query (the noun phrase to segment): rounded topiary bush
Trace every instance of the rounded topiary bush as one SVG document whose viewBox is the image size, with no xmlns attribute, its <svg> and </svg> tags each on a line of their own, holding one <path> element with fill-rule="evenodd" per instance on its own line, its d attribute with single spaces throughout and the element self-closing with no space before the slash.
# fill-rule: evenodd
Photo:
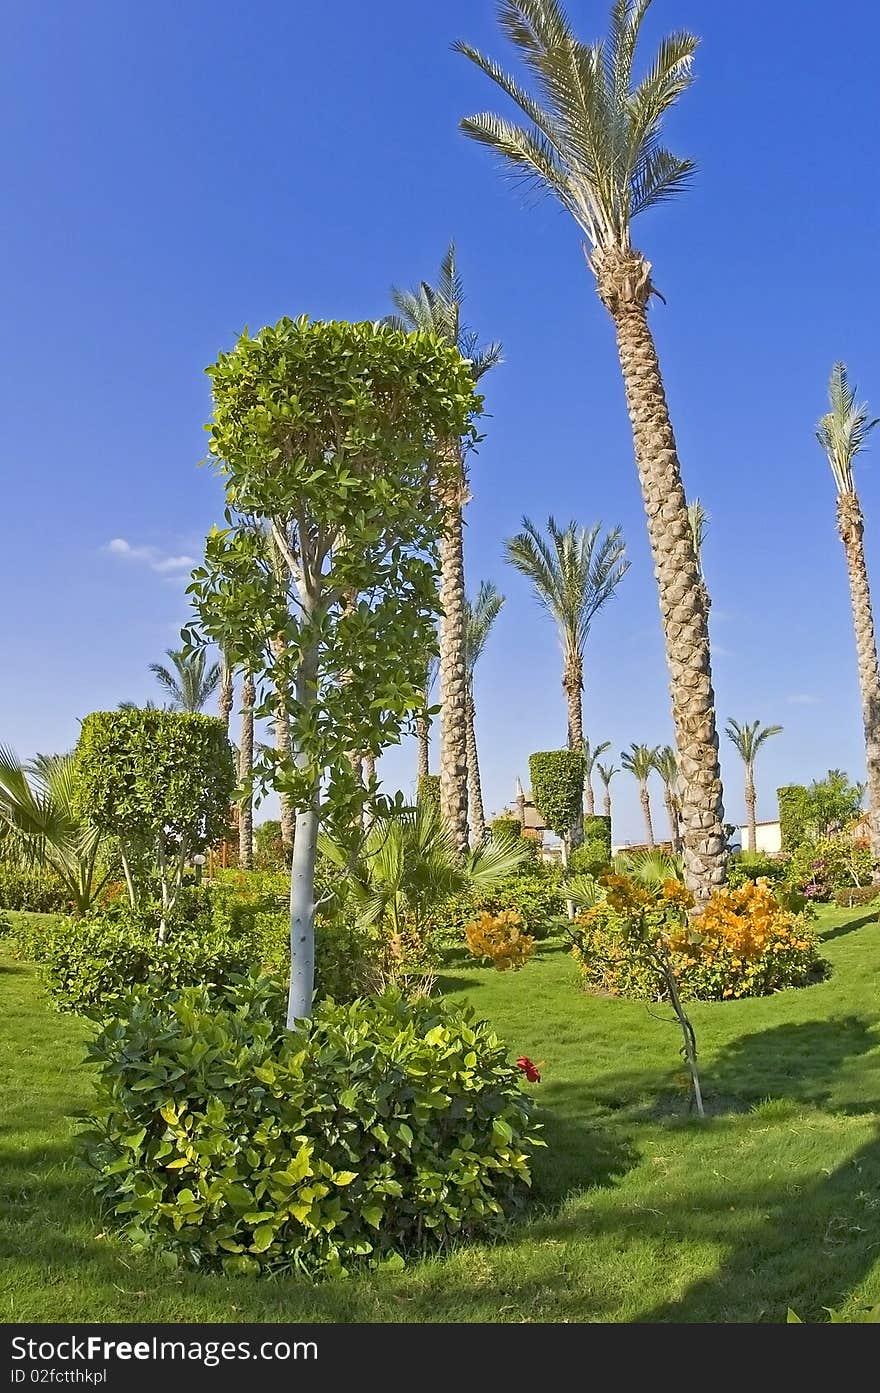
<svg viewBox="0 0 880 1393">
<path fill-rule="evenodd" d="M 401 1265 L 407 1253 L 459 1237 L 494 1231 L 523 1201 L 529 1181 L 529 1154 L 538 1141 L 529 1099 L 491 1026 L 429 999 L 406 1003 L 397 993 L 341 1006 L 328 1002 L 294 1033 L 283 1029 L 284 1001 L 275 983 L 253 978 L 227 991 L 223 1006 L 205 989 L 189 989 L 161 1000 L 143 991 L 130 994 L 119 1017 L 106 1023 L 89 1051 L 98 1068 L 96 1110 L 85 1151 L 102 1201 L 137 1245 L 161 1248 L 185 1262 L 233 1273 L 300 1271 L 311 1275 L 344 1273 L 354 1264 Z"/>
</svg>

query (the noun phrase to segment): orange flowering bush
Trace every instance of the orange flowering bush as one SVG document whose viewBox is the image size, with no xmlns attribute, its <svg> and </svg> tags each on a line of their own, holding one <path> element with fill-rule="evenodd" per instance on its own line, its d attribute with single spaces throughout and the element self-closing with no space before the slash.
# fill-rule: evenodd
<svg viewBox="0 0 880 1393">
<path fill-rule="evenodd" d="M 470 951 L 474 956 L 489 960 L 497 970 L 520 969 L 525 965 L 535 948 L 535 939 L 524 931 L 520 915 L 515 910 L 506 910 L 494 915 L 486 911 L 464 929 Z"/>
<path fill-rule="evenodd" d="M 685 886 L 673 880 L 650 886 L 637 884 L 626 877 L 608 876 L 601 881 L 606 897 L 576 920 L 573 948 L 586 984 L 596 991 L 633 998 L 665 999 L 669 994 L 667 967 L 672 970 L 682 999 L 721 1000 L 768 994 L 785 988 L 802 986 L 821 976 L 825 967 L 819 956 L 816 939 L 805 914 L 792 912 L 779 903 L 766 879 L 716 891 L 701 915 L 688 922 L 687 913 L 694 903 Z"/>
<path fill-rule="evenodd" d="M 805 915 L 792 912 L 779 903 L 768 881 L 761 879 L 715 892 L 702 914 L 692 922 L 689 933 L 672 939 L 673 950 L 680 963 L 678 970 L 685 994 L 703 999 L 725 999 L 769 994 L 785 988 L 802 986 L 822 975 L 824 965 L 819 956 L 816 938 Z"/>
</svg>

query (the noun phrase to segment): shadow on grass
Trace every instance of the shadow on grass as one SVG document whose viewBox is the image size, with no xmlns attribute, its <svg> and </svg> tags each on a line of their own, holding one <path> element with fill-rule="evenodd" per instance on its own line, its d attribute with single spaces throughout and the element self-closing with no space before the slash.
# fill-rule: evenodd
<svg viewBox="0 0 880 1393">
<path fill-rule="evenodd" d="M 742 1193 L 733 1186 L 716 1208 L 659 1213 L 659 1223 L 649 1214 L 644 1217 L 648 1228 L 674 1225 L 678 1232 L 696 1241 L 731 1237 L 731 1247 L 715 1273 L 694 1283 L 680 1300 L 662 1303 L 638 1316 L 644 1322 L 679 1322 L 783 1320 L 789 1306 L 804 1320 L 825 1320 L 825 1308 L 840 1306 L 870 1273 L 878 1258 L 877 1226 L 880 1207 L 880 1133 L 827 1176 L 802 1187 L 768 1184 Z M 744 1208 L 755 1214 L 743 1225 Z M 733 1234 L 732 1216 L 737 1218 L 737 1232 Z"/>
<path fill-rule="evenodd" d="M 844 936 L 861 928 L 870 923 L 876 923 L 880 917 L 880 907 L 875 906 L 872 911 L 819 934 L 818 938 L 821 943 L 827 943 Z"/>
</svg>

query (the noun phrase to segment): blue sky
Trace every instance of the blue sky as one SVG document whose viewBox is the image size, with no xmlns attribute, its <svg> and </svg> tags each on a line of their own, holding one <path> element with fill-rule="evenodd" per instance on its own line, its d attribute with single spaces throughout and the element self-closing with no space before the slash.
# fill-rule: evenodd
<svg viewBox="0 0 880 1393">
<path fill-rule="evenodd" d="M 565 726 L 556 635 L 500 552 L 523 514 L 623 525 L 633 564 L 614 603 L 598 619 L 587 651 L 585 713 L 593 740 L 664 742 L 672 737 L 659 615 L 611 327 L 594 293 L 574 226 L 549 203 L 526 199 L 456 127 L 460 115 L 499 104 L 488 80 L 448 47 L 459 36 L 501 55 L 492 0 L 409 1 L 239 4 L 50 0 L 7 8 L 0 89 L 3 275 L 0 407 L 5 528 L 0 556 L 5 672 L 0 687 L 0 739 L 23 755 L 71 746 L 88 711 L 156 694 L 146 666 L 174 642 L 186 614 L 185 573 L 222 504 L 219 483 L 200 461 L 210 406 L 204 368 L 243 328 L 305 311 L 316 317 L 374 318 L 388 310 L 388 285 L 431 277 L 450 237 L 457 240 L 472 324 L 505 344 L 507 362 L 487 379 L 487 437 L 474 463 L 467 538 L 469 578 L 492 577 L 509 596 L 478 678 L 478 722 L 487 806 L 495 811 L 509 798 L 531 750 L 563 744 Z M 830 475 L 812 435 L 832 361 L 841 356 L 879 412 L 876 154 L 880 9 L 868 0 L 702 3 L 697 0 L 655 0 L 649 33 L 687 26 L 702 34 L 697 81 L 671 122 L 669 142 L 700 165 L 692 191 L 642 220 L 636 232 L 667 302 L 652 311 L 689 493 L 699 495 L 713 518 L 704 560 L 713 600 L 713 656 L 719 716 L 784 724 L 759 765 L 759 816 L 774 817 L 776 784 L 819 776 L 831 765 L 862 777 L 860 716 L 847 586 Z M 880 490 L 876 449 L 860 469 L 869 565 L 877 575 Z M 641 835 L 636 788 L 625 775 L 615 781 L 619 836 Z M 569 10 L 586 37 L 605 26 L 607 0 L 570 0 Z M 741 770 L 730 746 L 723 751 L 728 818 L 742 816 Z M 387 783 L 410 787 L 415 753 L 407 745 L 382 760 Z"/>
</svg>

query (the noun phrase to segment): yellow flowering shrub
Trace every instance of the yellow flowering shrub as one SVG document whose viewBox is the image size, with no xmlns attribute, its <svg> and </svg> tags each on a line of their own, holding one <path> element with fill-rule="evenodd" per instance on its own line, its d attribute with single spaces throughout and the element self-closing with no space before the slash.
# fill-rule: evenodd
<svg viewBox="0 0 880 1393">
<path fill-rule="evenodd" d="M 681 999 L 721 1000 L 769 994 L 784 988 L 802 986 L 823 976 L 824 965 L 819 956 L 816 938 L 805 916 L 790 911 L 778 902 L 768 881 L 760 880 L 715 892 L 702 914 L 688 922 L 687 913 L 694 903 L 684 885 L 671 879 L 660 885 L 642 885 L 620 876 L 603 877 L 604 899 L 577 918 L 573 931 L 574 953 L 587 987 L 605 994 L 635 998 L 664 999 L 669 988 L 659 965 L 664 957 L 673 970 Z"/>
<path fill-rule="evenodd" d="M 525 965 L 535 948 L 535 939 L 524 931 L 521 917 L 516 910 L 506 910 L 496 914 L 485 912 L 464 928 L 469 949 L 474 956 L 490 961 L 497 970 L 520 969 Z"/>
</svg>

